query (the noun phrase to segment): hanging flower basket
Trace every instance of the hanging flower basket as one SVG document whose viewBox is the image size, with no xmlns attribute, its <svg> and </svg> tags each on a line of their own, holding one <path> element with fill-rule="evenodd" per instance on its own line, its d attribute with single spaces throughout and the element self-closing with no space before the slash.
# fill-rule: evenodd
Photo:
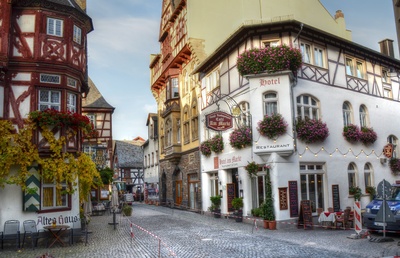
<svg viewBox="0 0 400 258">
<path fill-rule="evenodd" d="M 232 147 L 237 149 L 241 149 L 246 147 L 247 146 L 251 146 L 252 144 L 252 139 L 251 128 L 249 127 L 240 127 L 242 128 L 238 128 L 233 131 L 232 132 L 229 137 L 229 142 Z"/>
<path fill-rule="evenodd" d="M 248 162 L 248 165 L 246 165 L 245 170 L 247 171 L 250 178 L 257 175 L 257 174 L 259 167 L 257 163 L 253 161 L 252 162 Z"/>
<path fill-rule="evenodd" d="M 361 131 L 360 131 L 358 126 L 351 124 L 349 125 L 344 127 L 343 131 L 343 135 L 347 141 L 354 143 L 360 140 L 361 135 Z"/>
<path fill-rule="evenodd" d="M 210 139 L 210 147 L 213 152 L 217 153 L 221 153 L 223 151 L 224 147 L 223 139 L 221 135 L 217 135 Z"/>
<path fill-rule="evenodd" d="M 286 133 L 287 128 L 287 124 L 283 117 L 279 114 L 274 114 L 270 116 L 266 115 L 264 116 L 263 120 L 259 121 L 257 129 L 260 134 L 271 139 L 276 139 L 277 137 L 282 135 Z"/>
<path fill-rule="evenodd" d="M 262 49 L 253 49 L 247 50 L 238 56 L 237 61 L 237 68 L 240 75 L 257 74 L 265 72 L 273 73 L 274 72 L 286 70 L 291 70 L 295 75 L 297 70 L 301 67 L 302 61 L 302 55 L 299 49 L 290 47 L 286 45 L 283 45 L 274 47 L 269 47 Z"/>
<path fill-rule="evenodd" d="M 399 175 L 400 173 L 400 159 L 394 158 L 392 159 L 390 159 L 389 165 L 391 170 L 394 175 Z"/>
<path fill-rule="evenodd" d="M 201 143 L 199 148 L 201 153 L 205 156 L 208 157 L 211 155 L 211 144 L 209 140 L 208 140 Z"/>
<path fill-rule="evenodd" d="M 296 128 L 297 136 L 298 139 L 307 143 L 311 143 L 322 142 L 329 136 L 329 131 L 326 124 L 320 120 L 305 118 L 307 119 L 299 119 L 296 124 Z"/>
<path fill-rule="evenodd" d="M 373 128 L 363 127 L 362 126 L 361 131 L 360 140 L 363 144 L 368 145 L 372 144 L 377 140 L 377 136 L 376 132 L 374 132 Z"/>
</svg>

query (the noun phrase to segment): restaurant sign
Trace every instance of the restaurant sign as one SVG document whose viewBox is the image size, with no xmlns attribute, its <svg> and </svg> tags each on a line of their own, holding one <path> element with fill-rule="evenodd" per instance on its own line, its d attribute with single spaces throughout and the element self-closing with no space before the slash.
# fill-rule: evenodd
<svg viewBox="0 0 400 258">
<path fill-rule="evenodd" d="M 207 128 L 217 131 L 224 131 L 229 129 L 233 127 L 233 120 L 231 115 L 227 113 L 219 111 L 218 111 L 206 115 L 206 124 Z"/>
</svg>

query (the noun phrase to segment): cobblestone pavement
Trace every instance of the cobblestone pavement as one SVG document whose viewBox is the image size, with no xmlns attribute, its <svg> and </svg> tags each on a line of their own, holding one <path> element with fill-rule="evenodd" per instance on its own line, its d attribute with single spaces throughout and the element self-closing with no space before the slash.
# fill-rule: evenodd
<svg viewBox="0 0 400 258">
<path fill-rule="evenodd" d="M 4 250 L 0 251 L 0 257 L 11 257 L 34 258 L 47 253 L 57 258 L 64 257 L 182 257 L 198 258 L 209 257 L 221 257 L 238 258 L 249 257 L 253 258 L 264 257 L 359 257 L 382 257 L 400 255 L 399 237 L 394 237 L 394 242 L 377 243 L 371 242 L 367 239 L 351 239 L 347 238 L 355 231 L 347 230 L 333 230 L 316 227 L 312 230 L 297 229 L 296 225 L 281 225 L 277 230 L 255 229 L 251 223 L 238 223 L 233 219 L 215 218 L 211 216 L 185 211 L 150 205 L 135 203 L 132 217 L 121 217 L 117 215 L 118 224 L 115 231 L 113 225 L 109 225 L 113 220 L 113 215 L 93 216 L 89 226 L 92 232 L 89 237 L 89 243 L 86 247 L 82 241 L 72 246 L 44 248 L 44 243 L 39 243 L 39 247 L 33 251 L 29 244 L 19 251 L 13 250 L 11 243 L 6 245 Z M 134 237 L 131 237 L 131 223 Z"/>
</svg>

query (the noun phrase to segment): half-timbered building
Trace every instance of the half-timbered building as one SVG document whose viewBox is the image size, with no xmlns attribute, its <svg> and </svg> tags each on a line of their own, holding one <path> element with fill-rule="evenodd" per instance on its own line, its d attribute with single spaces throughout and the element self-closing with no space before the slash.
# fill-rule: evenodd
<svg viewBox="0 0 400 258">
<path fill-rule="evenodd" d="M 40 0 L 26 1 L 0 0 L 0 119 L 6 119 L 11 121 L 17 130 L 22 128 L 30 112 L 51 108 L 65 113 L 69 112 L 81 114 L 82 102 L 82 96 L 88 91 L 87 64 L 87 34 L 93 30 L 92 19 L 85 13 L 86 1 L 62 0 Z M 34 194 L 23 193 L 14 186 L 7 186 L 0 190 L 0 195 L 2 199 L 2 208 L 0 212 L 0 222 L 16 218 L 20 220 L 33 219 L 37 222 L 39 228 L 50 223 L 53 218 L 57 218 L 57 223 L 68 224 L 79 218 L 79 203 L 78 192 L 67 194 L 61 193 L 52 182 L 44 182 L 37 176 L 39 172 L 37 166 L 33 166 L 30 171 L 32 176 L 26 182 L 29 187 L 39 190 Z M 78 133 L 69 138 L 64 151 L 71 153 L 76 153 L 82 150 L 82 134 Z M 49 144 L 44 140 L 38 131 L 32 140 L 39 148 L 40 155 L 44 157 L 49 156 Z M 67 133 L 67 128 L 61 127 L 53 127 L 53 134 L 59 136 Z"/>
<path fill-rule="evenodd" d="M 400 67 L 400 62 L 391 55 L 393 47 L 390 40 L 383 40 L 380 44 L 383 54 L 351 41 L 351 31 L 346 29 L 344 15 L 340 10 L 332 17 L 319 1 L 251 1 L 243 7 L 242 1 L 231 1 L 227 9 L 218 9 L 213 1 L 192 2 L 187 8 L 196 7 L 195 11 L 201 13 L 212 8 L 214 13 L 224 13 L 223 16 L 207 15 L 207 22 L 213 23 L 215 27 L 206 29 L 221 31 L 220 43 L 194 71 L 201 78 L 201 92 L 199 106 L 201 113 L 199 120 L 210 122 L 207 115 L 222 111 L 231 117 L 233 127 L 217 131 L 207 123 L 200 125 L 200 142 L 205 141 L 217 134 L 223 136 L 224 150 L 220 153 L 213 153 L 209 156 L 201 155 L 201 171 L 203 211 L 210 206 L 209 196 L 223 194 L 221 213 L 229 213 L 233 211 L 230 200 L 240 196 L 244 198 L 244 214 L 250 215 L 252 209 L 259 207 L 265 199 L 265 178 L 267 169 L 271 174 L 276 220 L 298 220 L 300 213 L 300 204 L 302 200 L 310 201 L 311 214 L 316 215 L 318 210 L 326 210 L 331 206 L 337 211 L 353 205 L 354 199 L 348 188 L 359 186 L 362 191 L 361 204 L 363 209 L 371 198 L 366 191 L 368 186 L 375 186 L 383 179 L 393 182 L 399 176 L 391 168 L 388 158 L 382 150 L 389 143 L 395 148 L 389 160 L 395 160 L 398 156 L 399 116 L 395 111 L 400 107 L 398 74 Z M 294 73 L 287 71 L 270 74 L 240 75 L 237 69 L 237 57 L 247 49 L 285 45 L 302 50 L 303 66 Z M 309 143 L 297 136 L 296 123 L 305 118 L 320 120 L 328 125 L 329 135 L 323 142 Z M 257 128 L 264 116 L 279 112 L 287 123 L 287 133 L 271 140 L 260 134 Z M 369 143 L 347 141 L 343 134 L 344 128 L 353 124 L 360 128 L 373 128 L 377 135 L 377 140 Z M 246 124 L 252 128 L 252 146 L 239 149 L 230 146 L 229 137 L 233 130 Z M 245 168 L 248 163 L 254 161 L 260 166 L 256 176 L 249 176 Z"/>
</svg>

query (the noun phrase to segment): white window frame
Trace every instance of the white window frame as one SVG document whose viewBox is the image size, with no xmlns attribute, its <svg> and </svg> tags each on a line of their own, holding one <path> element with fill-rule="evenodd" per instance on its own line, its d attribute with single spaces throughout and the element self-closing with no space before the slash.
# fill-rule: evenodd
<svg viewBox="0 0 400 258">
<path fill-rule="evenodd" d="M 50 35 L 61 37 L 63 36 L 63 20 L 49 17 L 47 19 L 47 34 Z"/>
<path fill-rule="evenodd" d="M 61 91 L 47 90 L 39 90 L 38 109 L 38 110 L 43 111 L 47 109 L 53 109 L 59 111 L 61 110 Z M 44 96 L 47 92 L 47 100 L 48 101 L 41 99 L 43 93 L 43 97 Z"/>
<path fill-rule="evenodd" d="M 349 163 L 347 168 L 348 178 L 348 186 L 350 190 L 350 187 L 354 187 L 358 186 L 357 181 L 358 174 L 357 171 L 357 167 L 355 163 L 351 162 L 352 163 Z"/>
<path fill-rule="evenodd" d="M 47 183 L 42 180 L 41 189 L 41 210 L 50 210 L 54 209 L 65 208 L 69 207 L 69 195 L 67 194 L 63 194 L 65 199 L 65 204 L 63 205 L 57 205 L 57 190 L 56 183 Z M 52 205 L 53 206 L 44 206 L 46 202 L 45 203 L 44 197 L 45 199 L 45 189 L 48 189 L 52 189 L 53 196 Z M 67 189 L 67 185 L 64 181 L 64 183 L 61 183 L 61 187 L 62 187 L 61 191 Z"/>
<path fill-rule="evenodd" d="M 264 110 L 263 109 L 264 115 L 272 116 L 270 115 L 275 114 L 279 113 L 278 108 L 278 93 L 273 91 L 268 91 L 270 92 L 266 92 L 263 94 Z"/>
<path fill-rule="evenodd" d="M 398 141 L 397 137 L 393 135 L 389 135 L 387 139 L 387 142 L 393 145 L 393 149 L 392 158 L 397 158 L 398 145 Z"/>
<path fill-rule="evenodd" d="M 300 200 L 311 200 L 312 204 L 312 211 L 314 214 L 317 212 L 317 208 L 321 208 L 324 209 L 325 203 L 325 191 L 324 184 L 325 176 L 326 172 L 324 164 L 316 163 L 318 164 L 312 163 L 300 163 L 299 169 L 300 171 Z M 314 189 L 310 189 L 310 181 L 311 183 L 310 177 L 313 177 L 314 181 Z M 306 189 L 304 189 L 302 178 L 304 177 L 306 178 L 305 183 L 306 181 Z M 320 177 L 321 182 L 318 182 L 318 177 Z M 314 196 L 311 196 L 311 193 L 314 193 Z M 304 194 L 303 190 L 307 190 Z"/>
<path fill-rule="evenodd" d="M 352 116 L 352 109 L 350 103 L 346 101 L 347 102 L 344 102 L 342 106 L 343 122 L 344 126 L 348 126 L 353 123 Z"/>
<path fill-rule="evenodd" d="M 360 126 L 363 127 L 368 127 L 369 125 L 369 120 L 368 111 L 365 105 L 360 105 L 359 112 L 360 122 Z"/>
<path fill-rule="evenodd" d="M 385 98 L 392 99 L 393 97 L 392 91 L 391 87 L 389 87 L 383 86 L 383 97 Z"/>
<path fill-rule="evenodd" d="M 349 77 L 350 76 L 356 77 L 362 79 L 366 79 L 366 68 L 365 61 L 352 57 L 348 56 L 345 59 L 345 63 L 346 73 Z"/>
<path fill-rule="evenodd" d="M 382 71 L 381 69 L 382 75 L 382 82 L 387 84 L 391 84 L 390 72 L 391 71 L 387 68 L 382 67 Z"/>
<path fill-rule="evenodd" d="M 300 48 L 303 58 L 303 62 L 309 64 L 324 68 L 326 68 L 326 49 L 320 46 L 316 45 L 306 42 L 301 42 L 300 44 Z"/>
<path fill-rule="evenodd" d="M 262 48 L 273 47 L 277 47 L 281 45 L 280 42 L 280 40 L 278 39 L 273 39 L 271 40 L 265 40 L 261 41 L 262 47 Z"/>
<path fill-rule="evenodd" d="M 370 186 L 374 186 L 373 175 L 373 168 L 371 164 L 369 162 L 364 165 L 364 175 L 365 189 Z"/>
<path fill-rule="evenodd" d="M 77 43 L 77 44 L 81 44 L 82 32 L 81 28 L 75 25 L 73 25 L 73 41 Z"/>
<path fill-rule="evenodd" d="M 89 119 L 91 123 L 92 124 L 94 129 L 95 129 L 97 128 L 96 123 L 96 115 L 94 114 L 89 114 L 87 115 L 86 115 Z"/>
<path fill-rule="evenodd" d="M 320 114 L 319 101 L 313 97 L 309 95 L 301 95 L 296 98 L 297 108 L 297 117 L 303 119 L 307 118 L 319 120 L 320 118 Z"/>
<path fill-rule="evenodd" d="M 238 105 L 241 111 L 241 112 L 237 119 L 238 119 L 238 124 L 241 126 L 251 126 L 251 122 L 250 115 L 251 117 L 250 110 L 250 105 L 249 103 L 244 101 L 245 102 L 240 102 Z"/>
<path fill-rule="evenodd" d="M 69 111 L 73 113 L 76 113 L 77 111 L 77 95 L 73 93 L 67 92 L 67 111 Z"/>
<path fill-rule="evenodd" d="M 207 92 L 212 92 L 214 89 L 219 87 L 220 85 L 220 73 L 219 69 L 216 69 L 214 70 L 204 78 L 206 85 Z"/>
</svg>

